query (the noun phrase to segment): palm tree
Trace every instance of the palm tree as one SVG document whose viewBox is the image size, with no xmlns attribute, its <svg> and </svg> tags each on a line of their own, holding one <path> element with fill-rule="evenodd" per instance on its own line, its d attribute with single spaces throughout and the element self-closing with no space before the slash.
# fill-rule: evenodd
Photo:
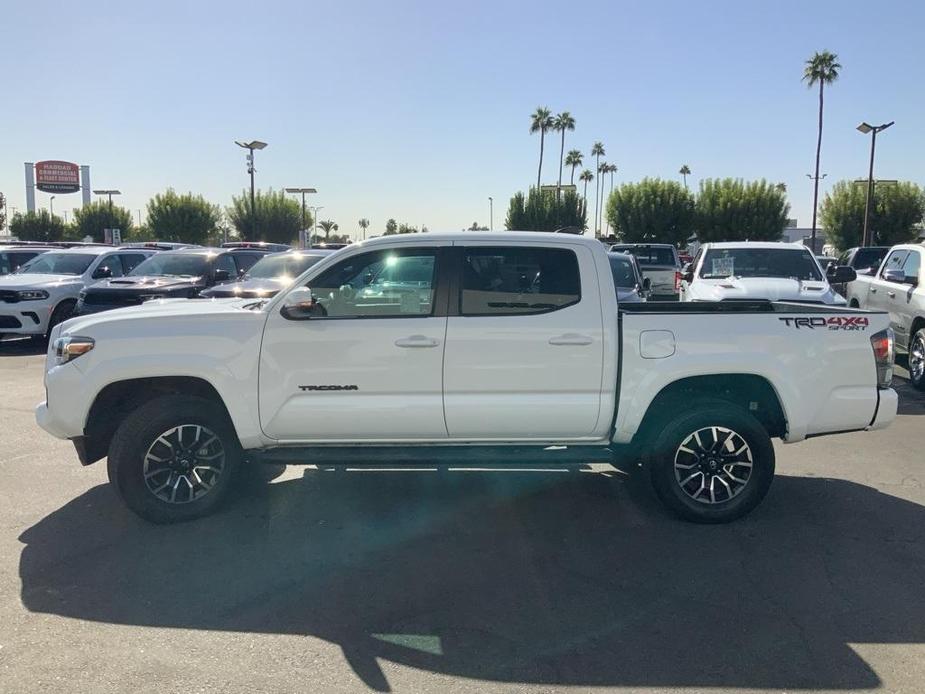
<svg viewBox="0 0 925 694">
<path fill-rule="evenodd" d="M 598 166 L 598 173 L 599 195 L 600 202 L 599 211 L 599 225 L 604 226 L 604 220 L 603 216 L 604 212 L 604 200 L 603 196 L 604 192 L 605 175 L 610 171 L 609 166 L 607 162 L 601 162 Z M 597 229 L 598 236 L 600 233 L 600 229 Z"/>
<path fill-rule="evenodd" d="M 560 157 L 560 165 L 558 182 L 557 186 L 557 190 L 561 188 L 563 162 L 564 160 L 564 140 L 566 131 L 574 131 L 576 122 L 574 117 L 568 112 L 564 111 L 555 117 L 553 125 L 554 130 L 561 132 Z"/>
<path fill-rule="evenodd" d="M 583 200 L 586 210 L 587 194 L 587 187 L 588 183 L 594 179 L 594 175 L 591 170 L 585 169 L 579 176 L 579 180 L 584 183 L 584 189 Z"/>
<path fill-rule="evenodd" d="M 608 164 L 607 167 L 607 171 L 610 175 L 610 194 L 612 194 L 614 185 L 613 175 L 618 169 L 617 164 Z M 609 236 L 609 220 L 607 220 L 607 226 L 606 228 Z"/>
<path fill-rule="evenodd" d="M 679 173 L 683 178 L 685 188 L 687 189 L 687 184 L 686 179 L 687 175 L 690 175 L 691 173 L 690 167 L 686 164 L 685 164 L 680 167 Z"/>
<path fill-rule="evenodd" d="M 541 173 L 543 160 L 545 133 L 554 126 L 554 120 L 549 109 L 542 107 L 538 107 L 531 117 L 530 133 L 540 132 L 541 138 L 540 153 L 537 182 L 537 192 L 540 188 Z"/>
<path fill-rule="evenodd" d="M 362 218 L 357 222 L 362 231 L 362 237 L 364 241 L 366 237 L 366 230 L 370 224 L 369 220 L 366 218 Z"/>
<path fill-rule="evenodd" d="M 326 220 L 318 222 L 318 226 L 324 231 L 325 237 L 326 242 L 332 231 L 337 231 L 339 227 L 336 223 L 330 220 Z"/>
<path fill-rule="evenodd" d="M 571 173 L 570 184 L 574 186 L 574 181 L 575 169 L 583 163 L 583 155 L 578 149 L 569 151 L 565 158 L 565 164 L 572 167 Z"/>
<path fill-rule="evenodd" d="M 838 56 L 826 50 L 821 52 L 816 52 L 805 64 L 803 79 L 810 89 L 818 83 L 819 89 L 818 133 L 815 164 L 813 215 L 812 220 L 811 247 L 815 253 L 815 244 L 817 217 L 819 172 L 823 125 L 824 86 L 837 80 L 841 66 L 838 62 Z"/>
<path fill-rule="evenodd" d="M 600 172 L 600 157 L 606 154 L 602 143 L 598 141 L 593 144 L 591 151 L 591 155 L 596 157 L 596 169 Z M 596 234 L 598 230 L 598 218 L 599 196 L 597 192 L 598 189 L 597 184 L 595 189 L 596 195 L 594 221 L 594 228 Z"/>
</svg>

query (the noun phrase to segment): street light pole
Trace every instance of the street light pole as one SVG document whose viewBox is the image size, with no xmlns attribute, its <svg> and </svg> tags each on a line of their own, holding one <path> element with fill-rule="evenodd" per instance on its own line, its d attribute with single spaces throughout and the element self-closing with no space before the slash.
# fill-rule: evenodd
<svg viewBox="0 0 925 694">
<path fill-rule="evenodd" d="M 873 177 L 876 137 L 879 132 L 892 126 L 896 122 L 894 121 L 877 126 L 872 126 L 863 121 L 856 129 L 864 134 L 871 133 L 871 145 L 867 194 L 865 208 L 864 223 L 861 246 L 867 246 L 872 240 L 869 236 L 869 227 L 870 209 L 873 198 L 874 186 L 874 181 Z"/>
<path fill-rule="evenodd" d="M 248 150 L 247 161 L 247 168 L 250 178 L 250 194 L 251 212 L 254 222 L 256 222 L 255 199 L 255 181 L 254 150 L 261 150 L 267 146 L 267 143 L 257 140 L 249 142 L 234 141 L 237 145 Z"/>
<path fill-rule="evenodd" d="M 306 245 L 306 235 L 307 235 L 305 214 L 306 212 L 306 194 L 313 194 L 318 192 L 315 188 L 305 187 L 288 187 L 284 189 L 288 193 L 301 194 L 301 217 L 300 246 L 302 249 L 311 248 L 311 238 L 309 237 Z"/>
<path fill-rule="evenodd" d="M 52 218 L 54 217 L 53 206 L 53 202 L 56 197 L 55 195 L 51 195 L 49 199 L 49 208 L 50 214 Z"/>
<path fill-rule="evenodd" d="M 113 203 L 112 199 L 113 195 L 121 195 L 121 191 L 114 189 L 97 189 L 92 192 L 97 195 L 104 195 L 108 196 L 109 220 L 110 228 L 112 228 L 113 220 Z"/>
<path fill-rule="evenodd" d="M 320 209 L 324 209 L 324 206 L 316 206 L 308 208 L 313 210 L 313 226 L 312 235 L 316 236 L 317 234 L 318 212 Z"/>
<path fill-rule="evenodd" d="M 490 195 L 488 199 L 489 200 L 490 206 L 490 231 L 493 231 L 493 199 Z"/>
</svg>

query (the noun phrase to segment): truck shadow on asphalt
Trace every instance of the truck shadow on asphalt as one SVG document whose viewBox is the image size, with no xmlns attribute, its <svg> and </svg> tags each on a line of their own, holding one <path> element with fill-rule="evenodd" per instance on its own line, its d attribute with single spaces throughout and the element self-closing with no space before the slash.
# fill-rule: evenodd
<svg viewBox="0 0 925 694">
<path fill-rule="evenodd" d="M 7 356 L 25 356 L 44 355 L 47 350 L 47 344 L 43 341 L 24 338 L 18 338 L 14 339 L 0 339 L 0 357 Z"/>
<path fill-rule="evenodd" d="M 874 689 L 882 682 L 851 643 L 925 643 L 925 508 L 859 484 L 834 479 L 778 477 L 766 502 L 750 517 L 728 526 L 698 526 L 667 518 L 642 482 L 582 472 L 353 472 L 306 470 L 302 478 L 277 481 L 244 494 L 219 515 L 186 525 L 159 527 L 146 524 L 125 511 L 107 486 L 96 486 L 22 533 L 21 602 L 31 611 L 115 624 L 316 636 L 339 645 L 356 675 L 374 690 L 391 690 L 380 663 L 390 661 L 436 673 L 508 683 L 643 687 L 740 687 L 778 689 Z"/>
</svg>

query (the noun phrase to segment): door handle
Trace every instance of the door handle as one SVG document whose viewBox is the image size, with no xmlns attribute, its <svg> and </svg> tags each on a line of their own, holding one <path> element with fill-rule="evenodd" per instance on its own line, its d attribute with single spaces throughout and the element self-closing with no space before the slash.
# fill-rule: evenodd
<svg viewBox="0 0 925 694">
<path fill-rule="evenodd" d="M 573 333 L 569 333 L 557 336 L 556 336 L 549 339 L 548 344 L 558 346 L 586 346 L 592 344 L 593 339 L 589 336 Z"/>
<path fill-rule="evenodd" d="M 891 298 L 895 298 L 896 295 L 894 291 L 888 291 L 888 296 Z"/>
<path fill-rule="evenodd" d="M 869 291 L 871 292 L 869 293 L 876 293 L 877 291 L 878 290 L 874 287 L 870 287 Z"/>
<path fill-rule="evenodd" d="M 408 337 L 397 339 L 394 344 L 399 347 L 406 348 L 430 348 L 438 346 L 440 344 L 440 340 L 434 338 L 430 338 L 423 335 L 413 335 Z"/>
</svg>

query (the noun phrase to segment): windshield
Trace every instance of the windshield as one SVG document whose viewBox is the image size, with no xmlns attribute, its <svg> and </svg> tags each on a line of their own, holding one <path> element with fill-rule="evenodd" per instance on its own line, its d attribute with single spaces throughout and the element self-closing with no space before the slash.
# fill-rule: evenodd
<svg viewBox="0 0 925 694">
<path fill-rule="evenodd" d="M 294 278 L 321 260 L 325 256 L 300 254 L 293 253 L 279 256 L 266 256 L 251 267 L 243 279 L 279 279 Z"/>
<path fill-rule="evenodd" d="M 82 275 L 98 256 L 90 254 L 57 253 L 49 252 L 36 257 L 21 267 L 18 272 L 22 274 L 45 274 Z"/>
<path fill-rule="evenodd" d="M 662 246 L 648 246 L 616 245 L 611 248 L 612 251 L 620 253 L 629 253 L 635 257 L 641 266 L 652 265 L 663 265 L 672 266 L 676 265 L 675 252 L 673 248 Z"/>
<path fill-rule="evenodd" d="M 746 278 L 786 278 L 800 280 L 823 280 L 815 260 L 808 250 L 796 249 L 756 248 L 734 248 L 732 249 L 711 249 L 706 253 L 699 276 L 704 279 L 733 277 Z"/>
<path fill-rule="evenodd" d="M 207 274 L 208 270 L 207 256 L 198 254 L 189 254 L 185 253 L 173 254 L 169 252 L 154 255 L 138 265 L 128 275 L 135 276 L 172 276 L 197 277 Z"/>
<path fill-rule="evenodd" d="M 619 288 L 635 288 L 638 283 L 631 259 L 625 255 L 619 254 L 609 254 L 609 260 L 615 286 Z"/>
</svg>

